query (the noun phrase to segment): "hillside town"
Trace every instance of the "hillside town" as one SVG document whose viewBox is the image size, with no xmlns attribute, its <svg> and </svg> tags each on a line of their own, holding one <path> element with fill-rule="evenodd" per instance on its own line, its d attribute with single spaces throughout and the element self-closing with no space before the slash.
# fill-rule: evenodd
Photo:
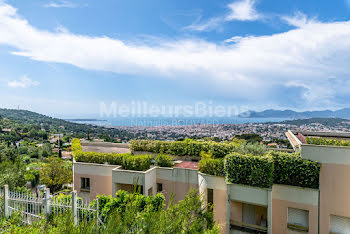
<svg viewBox="0 0 350 234">
<path fill-rule="evenodd" d="M 289 130 L 314 131 L 337 132 L 345 132 L 350 130 L 350 121 L 339 121 L 337 124 L 333 125 L 319 123 L 301 124 L 302 125 L 283 123 L 258 123 L 236 124 L 210 124 L 206 125 L 204 124 L 177 126 L 154 126 L 150 127 L 140 126 L 127 126 L 113 127 L 117 129 L 123 130 L 136 138 L 141 138 L 165 140 L 176 140 L 180 138 L 217 138 L 220 140 L 232 140 L 236 135 L 247 134 L 259 134 L 263 139 L 263 141 L 272 141 L 275 139 L 286 139 L 285 132 Z"/>
</svg>

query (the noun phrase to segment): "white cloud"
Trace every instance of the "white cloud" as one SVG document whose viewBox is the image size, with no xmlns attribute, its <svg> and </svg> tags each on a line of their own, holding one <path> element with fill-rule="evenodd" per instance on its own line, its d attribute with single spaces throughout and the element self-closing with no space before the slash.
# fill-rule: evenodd
<svg viewBox="0 0 350 234">
<path fill-rule="evenodd" d="M 230 21 L 234 20 L 243 21 L 253 21 L 257 20 L 262 17 L 261 16 L 255 9 L 255 0 L 241 0 L 230 3 L 228 6 L 231 10 L 230 14 L 225 17 L 225 20 Z"/>
<path fill-rule="evenodd" d="M 273 100 L 281 100 L 286 92 L 293 92 L 297 90 L 305 93 L 300 97 L 294 98 L 303 98 L 303 107 L 310 105 L 323 105 L 331 100 L 338 98 L 336 90 L 341 89 L 343 95 L 350 95 L 350 89 L 344 89 L 350 74 L 350 22 L 336 22 L 328 23 L 312 22 L 295 29 L 282 33 L 264 36 L 251 36 L 239 38 L 235 44 L 217 44 L 197 39 L 159 42 L 151 45 L 132 43 L 108 37 L 92 37 L 65 32 L 51 32 L 38 29 L 29 24 L 26 20 L 18 16 L 16 9 L 3 3 L 0 7 L 0 44 L 5 44 L 17 49 L 13 54 L 40 61 L 70 64 L 84 69 L 106 71 L 118 73 L 164 77 L 168 77 L 185 82 L 190 79 L 198 80 L 201 85 L 207 85 L 209 91 L 221 96 L 243 99 L 249 101 L 258 100 L 262 102 L 273 94 L 281 93 L 279 97 L 274 96 Z M 292 81 L 299 86 L 287 86 Z M 330 76 L 337 77 L 329 80 Z"/>
<path fill-rule="evenodd" d="M 205 22 L 198 22 L 198 20 L 192 24 L 188 26 L 187 25 L 184 29 L 188 30 L 197 31 L 209 31 L 217 29 L 219 29 L 221 25 L 223 20 L 222 17 L 214 17 L 216 18 L 212 18 Z"/>
<path fill-rule="evenodd" d="M 44 4 L 43 7 L 52 8 L 74 8 L 78 6 L 78 5 L 68 1 L 60 0 L 62 1 L 54 1 Z"/>
<path fill-rule="evenodd" d="M 32 86 L 36 86 L 40 85 L 40 83 L 39 81 L 35 81 L 31 79 L 26 76 L 22 76 L 19 80 L 8 81 L 8 86 L 12 88 L 27 88 Z"/>
<path fill-rule="evenodd" d="M 200 18 L 196 20 L 193 24 L 185 27 L 184 29 L 195 31 L 210 31 L 216 29 L 220 29 L 223 24 L 228 21 L 254 21 L 263 18 L 262 15 L 258 13 L 255 9 L 255 0 L 238 0 L 227 5 L 228 10 L 229 8 L 229 13 L 224 16 L 219 16 L 211 18 L 204 22 L 199 22 Z"/>
<path fill-rule="evenodd" d="M 230 38 L 225 40 L 224 42 L 229 43 L 239 43 L 241 40 L 249 38 L 249 36 L 244 36 L 246 37 L 240 36 L 234 36 Z"/>
<path fill-rule="evenodd" d="M 312 24 L 317 23 L 317 20 L 314 18 L 309 18 L 303 13 L 299 11 L 296 11 L 293 16 L 283 16 L 280 18 L 288 24 L 292 26 L 298 27 L 302 27 L 306 25 L 307 24 Z"/>
</svg>

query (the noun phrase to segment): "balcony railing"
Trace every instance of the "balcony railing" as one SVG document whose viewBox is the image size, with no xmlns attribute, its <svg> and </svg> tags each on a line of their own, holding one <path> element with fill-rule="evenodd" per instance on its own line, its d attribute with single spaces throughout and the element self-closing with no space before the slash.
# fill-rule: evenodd
<svg viewBox="0 0 350 234">
<path fill-rule="evenodd" d="M 250 233 L 264 233 L 262 234 L 268 233 L 268 231 L 267 227 L 265 227 L 257 225 L 245 223 L 237 221 L 231 220 L 230 223 L 230 228 L 231 230 L 235 230 L 244 231 Z"/>
</svg>

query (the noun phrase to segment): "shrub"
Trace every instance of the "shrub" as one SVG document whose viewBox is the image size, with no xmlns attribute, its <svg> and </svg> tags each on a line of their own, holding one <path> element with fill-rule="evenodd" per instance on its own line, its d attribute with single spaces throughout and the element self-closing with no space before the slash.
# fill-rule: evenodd
<svg viewBox="0 0 350 234">
<path fill-rule="evenodd" d="M 221 158 L 225 157 L 228 153 L 234 152 L 237 147 L 237 142 L 225 142 L 203 141 L 198 141 L 190 139 L 187 139 L 183 141 L 168 142 L 170 141 L 146 140 L 134 140 L 130 141 L 130 149 L 134 151 L 146 151 L 155 153 L 168 154 L 180 156 L 186 156 L 184 155 L 195 156 L 200 157 L 200 153 L 203 151 L 212 153 L 214 158 Z"/>
<path fill-rule="evenodd" d="M 129 153 L 120 154 L 114 153 L 89 152 L 87 152 L 77 151 L 74 157 L 77 162 L 82 162 L 102 164 L 107 163 L 110 165 L 122 165 L 125 169 L 130 170 L 134 170 L 141 171 L 149 169 L 151 164 L 151 161 L 153 157 L 152 155 L 132 155 Z"/>
<path fill-rule="evenodd" d="M 54 193 L 62 188 L 63 185 L 66 184 L 72 183 L 73 177 L 72 169 L 67 167 L 64 160 L 54 157 L 52 157 L 45 160 L 45 162 L 46 162 L 40 170 L 40 183 L 45 185 Z"/>
<path fill-rule="evenodd" d="M 235 153 L 227 156 L 225 163 L 225 173 L 227 181 L 233 183 L 262 187 L 269 187 L 273 184 L 281 184 L 302 187 L 313 188 L 317 189 L 319 186 L 320 163 L 301 158 L 299 154 L 290 154 L 282 152 L 270 151 L 267 155 L 258 157 L 260 156 L 243 155 Z"/>
<path fill-rule="evenodd" d="M 26 173 L 26 166 L 23 162 L 17 161 L 13 163 L 13 162 L 9 161 L 5 161 L 1 163 L 0 164 L 0 186 L 5 186 L 3 185 L 8 184 L 10 189 L 12 190 L 18 187 L 24 187 L 26 183 L 25 175 Z"/>
<path fill-rule="evenodd" d="M 344 146 L 350 146 L 350 140 L 343 140 L 331 138 L 327 138 L 313 137 L 308 137 L 307 136 L 306 141 L 308 144 L 323 145 L 327 145 Z"/>
<path fill-rule="evenodd" d="M 164 208 L 164 197 L 161 193 L 154 196 L 145 196 L 140 194 L 130 193 L 123 191 L 118 191 L 115 197 L 107 196 L 99 196 L 99 207 L 102 220 L 105 225 L 96 225 L 96 219 L 90 219 L 90 213 L 85 213 L 80 216 L 79 224 L 75 226 L 72 220 L 72 214 L 69 210 L 60 216 L 55 215 L 47 221 L 43 219 L 36 223 L 26 224 L 22 223 L 22 217 L 21 213 L 15 213 L 7 220 L 4 219 L 0 220 L 0 227 L 1 233 L 77 233 L 92 234 L 99 233 L 103 234 L 116 233 L 214 233 L 220 234 L 219 226 L 214 224 L 213 213 L 203 201 L 197 191 L 191 190 L 185 198 L 177 203 L 169 202 L 168 206 Z M 93 207 L 97 204 L 92 202 L 89 207 Z"/>
<path fill-rule="evenodd" d="M 267 188 L 272 186 L 273 182 L 273 163 L 271 157 L 264 156 L 260 156 L 244 155 L 237 153 L 232 153 L 226 157 L 224 166 L 224 170 L 226 175 L 226 180 L 231 183 L 242 184 L 254 186 Z"/>
<path fill-rule="evenodd" d="M 151 165 L 151 163 L 153 156 L 151 155 L 131 155 L 133 156 L 125 157 L 124 157 L 123 161 L 123 165 L 124 169 L 129 170 L 144 171 L 149 169 Z"/>
<path fill-rule="evenodd" d="M 206 158 L 199 161 L 199 170 L 200 172 L 216 176 L 225 176 L 224 169 L 224 161 L 225 160 L 221 159 Z"/>
<path fill-rule="evenodd" d="M 29 170 L 26 170 L 25 177 L 26 181 L 30 181 L 31 182 L 31 186 L 34 188 L 35 187 L 39 184 L 39 180 L 40 174 L 38 170 L 34 170 L 33 169 Z"/>
<path fill-rule="evenodd" d="M 315 188 L 315 189 L 319 188 L 319 183 L 320 163 L 301 158 L 299 155 L 279 152 L 270 152 L 269 155 L 272 156 L 274 164 L 274 184 L 282 184 L 302 187 Z"/>
<path fill-rule="evenodd" d="M 72 141 L 72 145 L 71 147 L 73 152 L 78 151 L 82 151 L 82 149 L 80 139 L 76 138 L 75 137 Z"/>
<path fill-rule="evenodd" d="M 260 155 L 264 155 L 267 151 L 266 147 L 265 145 L 261 145 L 257 143 L 251 144 L 253 143 L 249 143 L 247 144 L 242 144 L 238 146 L 235 150 L 235 152 L 242 154 L 250 154 L 259 156 Z"/>
<path fill-rule="evenodd" d="M 109 153 L 91 152 L 87 152 L 77 151 L 74 156 L 76 161 L 79 162 L 84 162 L 102 164 L 107 163 L 111 165 L 123 165 L 124 158 L 132 155 L 129 153 L 120 154 L 114 153 Z"/>
<path fill-rule="evenodd" d="M 155 163 L 157 166 L 164 167 L 172 167 L 173 165 L 173 157 L 168 155 L 158 154 L 155 158 Z"/>
</svg>

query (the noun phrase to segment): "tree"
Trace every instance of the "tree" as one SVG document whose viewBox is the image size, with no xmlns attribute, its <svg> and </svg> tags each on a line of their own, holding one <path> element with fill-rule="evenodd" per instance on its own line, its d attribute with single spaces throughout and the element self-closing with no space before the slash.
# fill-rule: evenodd
<svg viewBox="0 0 350 234">
<path fill-rule="evenodd" d="M 5 186 L 3 185 L 8 184 L 10 189 L 14 189 L 18 187 L 23 187 L 26 183 L 25 177 L 26 167 L 24 163 L 18 161 L 14 163 L 10 161 L 6 161 L 1 163 L 0 164 L 0 186 Z"/>
<path fill-rule="evenodd" d="M 73 182 L 72 181 L 72 170 L 66 167 L 65 162 L 59 158 L 51 157 L 46 160 L 46 162 L 40 171 L 40 182 L 50 188 L 51 192 L 56 192 L 61 189 L 64 184 Z"/>
<path fill-rule="evenodd" d="M 247 143 L 258 143 L 262 141 L 263 139 L 260 135 L 256 134 L 252 134 L 254 133 L 250 134 L 246 134 L 236 135 L 235 138 L 239 139 L 243 139 L 247 141 Z"/>
</svg>

